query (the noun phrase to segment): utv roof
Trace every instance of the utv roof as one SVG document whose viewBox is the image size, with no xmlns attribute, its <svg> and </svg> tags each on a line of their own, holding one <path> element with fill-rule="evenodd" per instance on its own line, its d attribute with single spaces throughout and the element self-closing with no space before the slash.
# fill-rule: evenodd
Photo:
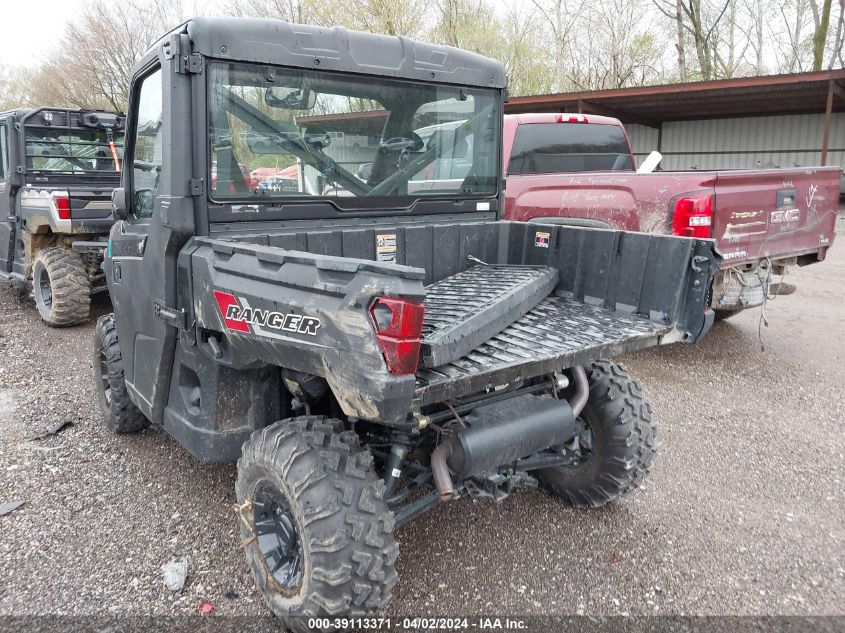
<svg viewBox="0 0 845 633">
<path fill-rule="evenodd" d="M 196 17 L 186 22 L 178 31 L 189 35 L 193 52 L 214 58 L 362 74 L 394 77 L 480 87 L 506 88 L 507 81 L 503 65 L 497 61 L 457 48 L 420 42 L 402 36 L 390 36 L 347 30 L 340 27 L 328 28 L 292 23 L 272 19 Z"/>
</svg>

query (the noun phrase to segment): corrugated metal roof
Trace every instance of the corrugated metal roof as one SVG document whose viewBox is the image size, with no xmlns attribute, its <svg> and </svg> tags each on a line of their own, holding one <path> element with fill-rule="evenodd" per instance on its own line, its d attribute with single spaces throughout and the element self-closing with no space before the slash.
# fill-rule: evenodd
<svg viewBox="0 0 845 633">
<path fill-rule="evenodd" d="M 616 117 L 627 123 L 653 124 L 659 121 L 667 121 L 775 114 L 795 114 L 825 111 L 829 88 L 834 87 L 833 111 L 845 111 L 845 70 L 827 71 L 743 78 L 724 80 L 557 94 L 514 97 L 506 104 L 505 111 L 510 114 L 533 112 L 586 112 Z"/>
</svg>

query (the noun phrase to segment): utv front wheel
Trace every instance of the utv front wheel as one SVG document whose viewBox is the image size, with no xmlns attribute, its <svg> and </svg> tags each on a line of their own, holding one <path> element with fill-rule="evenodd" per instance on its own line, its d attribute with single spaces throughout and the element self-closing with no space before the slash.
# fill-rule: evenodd
<svg viewBox="0 0 845 633">
<path fill-rule="evenodd" d="M 632 379 L 622 365 L 606 361 L 598 361 L 588 367 L 589 395 L 587 403 L 577 421 L 579 434 L 564 447 L 574 464 L 538 471 L 537 475 L 543 487 L 577 507 L 598 507 L 616 499 L 641 483 L 651 466 L 656 449 L 656 427 L 651 421 L 651 406 L 644 398 L 639 381 Z"/>
<path fill-rule="evenodd" d="M 88 320 L 90 304 L 90 281 L 83 261 L 80 255 L 72 250 L 64 247 L 49 247 L 41 250 L 36 257 L 33 266 L 33 296 L 40 316 L 49 325 L 55 327 L 64 327 L 82 323 Z"/>
<path fill-rule="evenodd" d="M 247 559 L 259 591 L 273 612 L 289 629 L 307 632 L 307 618 L 366 614 L 385 605 L 398 578 L 394 565 L 399 550 L 392 535 L 394 519 L 383 498 L 384 484 L 374 473 L 370 452 L 360 449 L 357 434 L 343 430 L 342 422 L 317 416 L 305 416 L 281 421 L 254 433 L 244 445 L 238 465 L 236 492 L 238 503 L 237 511 Z"/>
<path fill-rule="evenodd" d="M 130 400 L 126 387 L 120 347 L 113 315 L 109 314 L 99 318 L 96 325 L 93 361 L 98 400 L 107 426 L 112 432 L 119 434 L 137 432 L 149 426 L 149 421 Z"/>
</svg>

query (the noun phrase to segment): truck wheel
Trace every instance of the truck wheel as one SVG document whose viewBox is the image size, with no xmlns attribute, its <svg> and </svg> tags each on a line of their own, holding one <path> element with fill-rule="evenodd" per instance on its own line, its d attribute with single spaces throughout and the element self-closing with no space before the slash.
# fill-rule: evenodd
<svg viewBox="0 0 845 633">
<path fill-rule="evenodd" d="M 344 430 L 340 421 L 317 416 L 304 416 L 281 421 L 255 432 L 243 446 L 236 485 L 237 507 L 246 556 L 259 591 L 275 615 L 292 631 L 308 631 L 306 618 L 365 614 L 386 604 L 398 579 L 394 564 L 398 554 L 398 547 L 392 535 L 394 519 L 383 498 L 384 484 L 374 473 L 370 452 L 360 449 L 357 434 Z"/>
<path fill-rule="evenodd" d="M 90 299 L 90 284 L 84 263 L 80 255 L 72 250 L 64 247 L 47 247 L 38 252 L 33 265 L 33 293 L 37 309 L 44 322 L 53 327 L 61 327 L 75 325 L 87 321 L 89 315 Z"/>
<path fill-rule="evenodd" d="M 616 499 L 641 483 L 651 466 L 656 449 L 656 428 L 651 421 L 651 406 L 643 397 L 641 384 L 630 377 L 626 369 L 621 365 L 607 361 L 596 361 L 587 369 L 590 386 L 588 401 L 577 421 L 580 433 L 565 447 L 577 456 L 578 462 L 572 465 L 537 471 L 539 482 L 548 490 L 577 507 L 598 507 Z"/>
<path fill-rule="evenodd" d="M 99 318 L 96 325 L 93 364 L 99 403 L 107 426 L 112 432 L 120 434 L 137 432 L 149 426 L 149 421 L 131 401 L 126 388 L 121 354 L 113 314 L 108 314 Z"/>
</svg>

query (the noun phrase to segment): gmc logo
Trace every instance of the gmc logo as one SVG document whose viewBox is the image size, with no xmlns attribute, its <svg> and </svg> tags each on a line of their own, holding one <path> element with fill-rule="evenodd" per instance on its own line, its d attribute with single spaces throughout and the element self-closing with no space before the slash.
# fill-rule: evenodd
<svg viewBox="0 0 845 633">
<path fill-rule="evenodd" d="M 793 222 L 797 222 L 800 218 L 800 209 L 796 208 L 780 210 L 773 211 L 770 215 L 770 222 L 776 224 L 781 224 Z"/>
</svg>

